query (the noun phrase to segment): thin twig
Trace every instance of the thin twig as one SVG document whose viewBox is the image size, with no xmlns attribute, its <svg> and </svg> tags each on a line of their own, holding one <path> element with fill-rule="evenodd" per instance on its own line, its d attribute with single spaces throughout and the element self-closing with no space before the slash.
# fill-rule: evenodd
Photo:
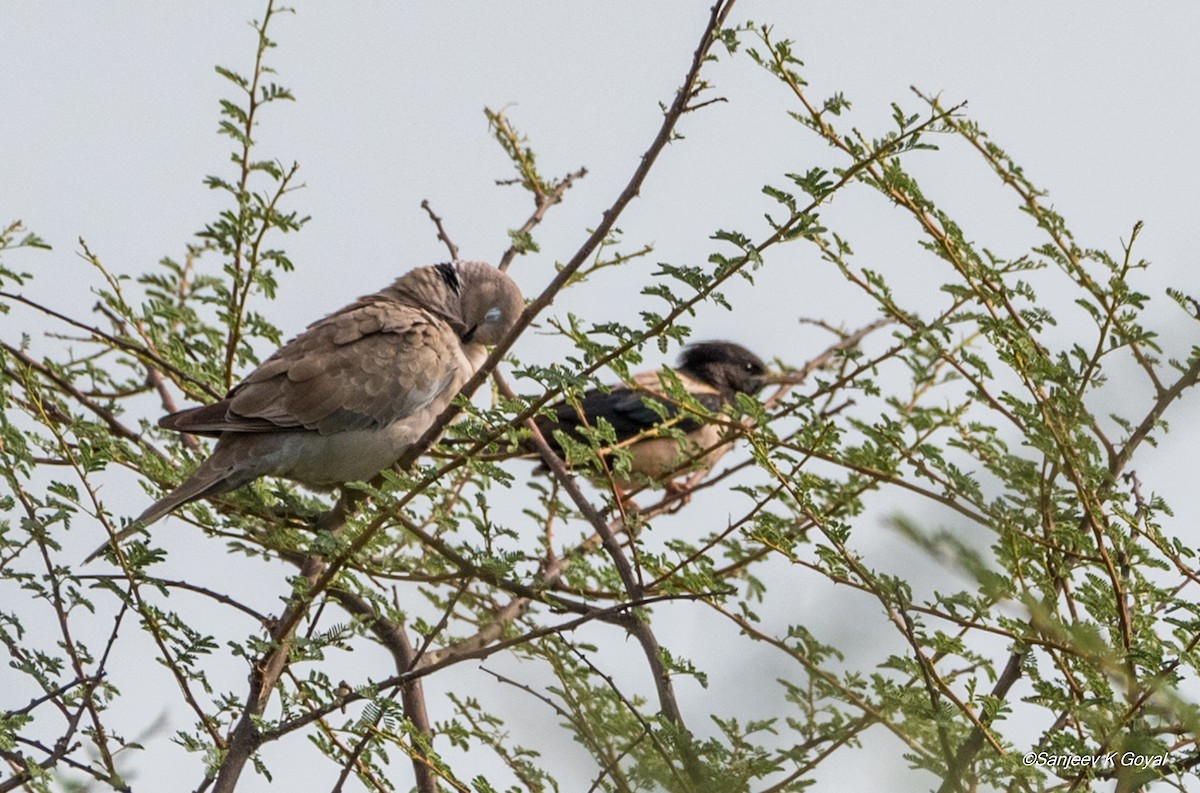
<svg viewBox="0 0 1200 793">
<path fill-rule="evenodd" d="M 420 205 L 427 213 L 432 221 L 435 225 L 437 232 L 437 238 L 443 242 L 447 248 L 452 261 L 457 261 L 459 258 L 459 251 L 457 246 L 451 240 L 445 230 L 443 223 L 443 219 L 434 212 L 428 199 L 423 199 Z"/>
<path fill-rule="evenodd" d="M 556 204 L 561 202 L 563 195 L 573 184 L 577 180 L 587 175 L 587 168 L 582 168 L 569 174 L 556 184 L 549 193 L 538 195 L 535 210 L 516 232 L 517 237 L 528 234 L 541 222 L 549 209 Z M 497 266 L 501 271 L 506 271 L 519 251 L 515 243 L 510 245 L 502 255 Z"/>
</svg>

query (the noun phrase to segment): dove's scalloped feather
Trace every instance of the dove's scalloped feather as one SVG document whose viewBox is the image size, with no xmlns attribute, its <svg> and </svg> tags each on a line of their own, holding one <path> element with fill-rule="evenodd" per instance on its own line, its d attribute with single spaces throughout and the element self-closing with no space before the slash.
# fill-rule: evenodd
<svg viewBox="0 0 1200 793">
<path fill-rule="evenodd" d="M 475 369 L 464 355 L 458 339 L 444 324 L 423 310 L 393 303 L 368 303 L 318 321 L 275 353 L 220 402 L 163 417 L 160 426 L 197 434 L 219 434 L 226 431 L 257 433 L 294 429 L 313 430 L 324 436 L 354 430 L 380 429 L 419 411 L 450 388 L 455 392 Z"/>
</svg>

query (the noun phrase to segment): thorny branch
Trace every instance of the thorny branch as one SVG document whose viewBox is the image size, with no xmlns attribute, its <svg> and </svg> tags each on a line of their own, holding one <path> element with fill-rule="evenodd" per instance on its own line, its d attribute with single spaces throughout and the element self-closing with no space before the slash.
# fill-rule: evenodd
<svg viewBox="0 0 1200 793">
<path fill-rule="evenodd" d="M 348 612 L 365 620 L 371 631 L 386 648 L 391 652 L 397 675 L 403 675 L 412 671 L 418 660 L 404 627 L 382 617 L 368 601 L 344 589 L 334 587 L 329 590 L 330 596 L 341 604 Z M 422 684 L 419 679 L 404 682 L 400 685 L 404 712 L 416 732 L 432 743 L 433 732 L 426 709 Z M 429 766 L 424 748 L 414 745 L 412 763 L 418 793 L 435 793 L 438 789 L 437 781 Z M 359 743 L 358 752 L 364 746 L 368 738 L 365 734 Z M 347 762 L 345 771 L 349 770 L 351 763 Z"/>
<path fill-rule="evenodd" d="M 373 682 L 372 689 L 384 690 L 399 686 L 407 682 L 424 678 L 444 669 L 472 660 L 481 660 L 508 649 L 529 644 L 546 637 L 563 635 L 594 621 L 606 622 L 631 620 L 629 613 L 659 603 L 676 600 L 701 600 L 710 597 L 711 593 L 703 592 L 649 597 L 642 601 L 621 603 L 601 609 L 592 609 L 587 613 L 556 624 L 533 629 L 514 637 L 481 644 L 467 641 L 443 651 L 426 653 L 410 672 L 395 675 Z M 334 702 L 328 703 L 262 732 L 257 737 L 258 746 L 278 739 L 313 722 L 346 705 L 366 699 L 369 695 L 355 691 Z"/>
<path fill-rule="evenodd" d="M 574 477 L 566 468 L 565 464 L 550 447 L 534 421 L 528 418 L 525 425 L 543 462 L 600 538 L 623 584 L 627 598 L 631 602 L 644 600 L 644 588 L 611 528 L 582 492 Z M 653 675 L 658 695 L 660 710 L 667 721 L 685 730 L 685 738 L 681 745 L 689 777 L 693 784 L 699 784 L 705 777 L 690 741 L 670 678 L 664 666 L 658 642 L 647 619 L 635 618 L 626 626 L 641 645 Z M 497 372 L 495 376 L 502 394 L 511 399 L 516 396 Z"/>
<path fill-rule="evenodd" d="M 956 627 L 956 640 L 970 631 L 983 632 L 1013 642 L 1008 661 L 986 695 L 1001 703 L 1008 699 L 1032 650 L 1049 653 L 1076 702 L 1087 694 L 1088 682 L 1067 669 L 1067 659 L 1087 654 L 1052 620 L 1030 619 L 1027 625 L 989 623 L 981 613 L 961 613 L 913 603 L 882 587 L 878 575 L 864 566 L 851 547 L 831 535 L 830 520 L 869 489 L 891 484 L 946 508 L 973 523 L 993 527 L 994 515 L 984 495 L 955 490 L 956 484 L 945 470 L 929 467 L 921 452 L 922 444 L 932 442 L 933 429 L 916 433 L 910 444 L 896 442 L 885 466 L 827 451 L 827 447 L 805 441 L 797 434 L 772 440 L 769 450 L 752 438 L 756 454 L 781 453 L 796 461 L 791 468 L 765 464 L 778 481 L 755 494 L 755 503 L 744 515 L 702 543 L 693 544 L 670 565 L 657 568 L 648 584 L 643 578 L 638 557 L 628 555 L 638 548 L 623 514 L 614 518 L 591 504 L 558 457 L 550 452 L 529 416 L 558 394 L 550 390 L 517 416 L 530 432 L 553 478 L 555 502 L 545 526 L 545 555 L 531 584 L 482 567 L 441 535 L 432 521 L 410 521 L 402 509 L 439 477 L 452 472 L 461 486 L 470 476 L 462 461 L 497 439 L 499 430 L 424 478 L 373 521 L 343 551 L 327 559 L 280 550 L 280 556 L 299 565 L 308 590 L 296 592 L 279 620 L 263 620 L 262 613 L 215 592 L 181 582 L 136 576 L 120 557 L 131 587 L 123 596 L 148 620 L 153 615 L 137 591 L 138 584 L 189 589 L 267 623 L 271 647 L 252 663 L 250 694 L 230 735 L 215 735 L 216 722 L 206 717 L 188 687 L 180 662 L 162 643 L 162 628 L 151 626 L 162 655 L 217 750 L 226 752 L 216 778 L 204 781 L 202 789 L 213 783 L 217 790 L 233 790 L 242 767 L 259 747 L 326 716 L 334 709 L 376 695 L 338 690 L 335 700 L 265 730 L 260 721 L 272 691 L 282 679 L 301 684 L 288 665 L 301 622 L 310 621 L 309 639 L 321 615 L 322 593 L 360 619 L 377 641 L 392 654 L 395 676 L 361 687 L 402 693 L 405 713 L 426 741 L 433 735 L 419 686 L 423 676 L 459 663 L 564 634 L 590 621 L 620 625 L 639 641 L 654 676 L 661 719 L 688 734 L 649 619 L 651 604 L 681 597 L 701 600 L 730 620 L 741 632 L 785 652 L 816 682 L 836 692 L 838 700 L 860 710 L 861 715 L 846 722 L 839 731 L 825 732 L 794 748 L 795 769 L 766 790 L 781 791 L 806 778 L 822 757 L 852 740 L 870 725 L 883 724 L 922 762 L 947 768 L 942 790 L 968 789 L 975 782 L 971 776 L 979 752 L 987 745 L 998 756 L 1009 750 L 989 712 L 961 696 L 958 673 L 938 669 L 944 653 L 930 649 L 928 636 L 918 626 L 919 617 L 937 618 Z M 917 737 L 897 716 L 882 709 L 875 700 L 807 658 L 793 643 L 771 636 L 752 620 L 724 609 L 710 593 L 653 597 L 660 586 L 705 566 L 710 551 L 754 530 L 757 518 L 781 495 L 804 506 L 778 543 L 767 537 L 754 537 L 759 548 L 746 550 L 712 573 L 719 580 L 731 580 L 764 554 L 781 553 L 800 568 L 825 576 L 830 582 L 869 594 L 883 604 L 889 618 L 911 651 L 906 659 L 915 663 L 908 680 L 908 693 L 924 689 L 929 710 L 947 709 L 964 717 L 961 733 L 954 734 L 939 722 L 929 743 Z M 1058 536 L 1060 526 L 1047 525 L 1045 536 L 1021 537 L 1049 556 L 1066 560 L 1060 572 L 1055 561 L 1046 561 L 1054 582 L 1049 599 L 1061 596 L 1074 619 L 1078 594 L 1071 591 L 1070 564 L 1104 567 L 1119 617 L 1120 647 L 1127 655 L 1132 653 L 1138 609 L 1135 566 L 1117 540 L 1105 499 L 1126 473 L 1136 448 L 1156 434 L 1169 407 L 1200 379 L 1200 358 L 1179 367 L 1181 374 L 1172 384 L 1161 383 L 1153 360 L 1139 340 L 1126 343 L 1154 387 L 1154 400 L 1144 417 L 1126 428 L 1127 437 L 1121 442 L 1110 442 L 1094 419 L 1089 426 L 1107 454 L 1109 480 L 1089 490 L 1082 469 L 1073 456 L 1066 418 L 1049 399 L 1045 384 L 1023 371 L 1019 373 L 1032 398 L 1043 410 L 1031 423 L 1046 422 L 1062 452 L 1059 459 L 1044 463 L 1039 474 L 1045 484 L 1063 476 L 1080 494 L 1079 530 L 1094 533 L 1095 547 L 1075 548 Z M 80 656 L 70 655 L 76 679 L 55 687 L 46 687 L 44 695 L 6 716 L 22 715 L 45 703 L 47 712 L 57 710 L 67 721 L 69 730 L 64 741 L 51 747 L 25 740 L 23 745 L 41 753 L 36 763 L 19 752 L 6 750 L 0 753 L 18 774 L 0 785 L 0 791 L 11 789 L 31 780 L 35 767 L 50 769 L 60 762 L 107 784 L 118 785 L 114 762 L 102 727 L 88 708 L 67 703 L 67 693 L 82 686 L 90 690 L 101 683 L 108 648 L 99 666 L 84 667 Z M 634 197 L 664 142 L 675 135 L 673 127 L 681 116 L 720 99 L 696 103 L 697 73 L 732 3 L 716 5 L 684 86 L 665 115 L 663 127 L 629 184 L 603 218 L 604 222 L 562 271 L 528 307 L 510 338 L 497 348 L 473 381 L 472 389 L 490 375 L 503 395 L 512 398 L 512 392 L 494 368 L 509 346 L 580 269 L 584 260 L 596 254 L 620 211 Z M 440 623 L 422 634 L 419 648 L 411 645 L 405 620 L 384 617 L 385 609 L 341 586 L 336 576 L 347 571 L 383 579 L 453 583 L 458 588 L 448 600 Z M 1033 343 L 1035 355 L 1048 356 L 1018 308 L 1003 295 L 1003 286 L 975 273 L 939 215 L 928 210 L 901 187 L 891 186 L 884 193 L 915 218 L 949 261 L 959 268 L 973 290 L 996 297 L 985 309 L 995 323 L 1010 321 Z M 878 364 L 903 358 L 904 345 L 917 342 L 924 329 L 915 314 L 907 314 L 893 303 L 881 300 L 884 310 L 910 335 L 882 354 L 854 366 L 843 360 L 834 381 L 805 396 L 813 402 L 825 398 L 824 408 L 806 413 L 797 401 L 778 409 L 787 386 L 767 400 L 764 424 L 801 414 L 829 419 L 854 402 L 843 395 L 847 385 Z M 101 401 L 106 395 L 76 388 L 50 365 L 39 363 L 21 349 L 5 344 L 4 351 L 15 363 L 3 373 L 13 379 L 40 378 L 102 421 L 115 435 L 140 444 L 147 444 L 132 428 L 122 425 Z M 1133 658 L 1113 660 L 1095 650 L 1095 666 L 1127 689 L 1128 709 L 1100 746 L 1117 741 L 1169 683 L 1168 679 L 1180 661 L 1167 661 L 1160 675 L 1150 674 L 1139 680 Z M 899 146 L 900 138 L 863 156 L 860 147 L 848 145 L 828 123 L 828 114 L 800 94 L 801 81 L 792 84 L 808 112 L 813 128 L 855 159 L 843 172 L 830 193 L 858 178 L 878 186 L 889 185 L 889 145 Z M 407 529 L 430 557 L 445 562 L 444 572 L 423 574 L 384 565 L 384 555 L 365 558 L 358 554 L 382 528 Z M 960 355 L 966 344 L 948 345 L 937 350 L 943 358 L 931 371 L 953 370 L 975 390 L 974 397 L 1004 418 L 1016 431 L 1026 431 L 1031 421 L 1012 406 L 1009 396 L 966 365 Z M 126 340 L 123 328 L 109 334 L 57 314 L 21 296 L 0 292 L 3 296 L 83 329 L 111 350 L 131 352 L 149 370 L 149 382 L 166 402 L 170 400 L 157 373 L 164 371 L 184 377 L 158 360 L 151 344 L 145 349 Z M 918 132 L 937 122 L 968 138 L 1018 193 L 1033 216 L 1041 218 L 1040 194 L 1021 179 L 1013 179 L 1000 155 L 952 115 L 938 110 Z M 809 507 L 806 498 L 818 499 L 793 484 L 813 461 L 833 466 L 847 473 L 847 484 L 823 502 L 820 510 Z M 561 554 L 552 546 L 552 528 L 560 490 L 590 525 L 591 535 Z M 1099 369 L 1109 330 L 1131 336 L 1114 302 L 1098 299 L 1102 305 L 1101 332 L 1079 382 L 1071 385 L 1080 399 Z M 582 373 L 589 376 L 608 361 L 658 333 L 751 259 L 747 256 L 640 337 L 599 357 Z M 563 575 L 580 556 L 602 547 L 620 584 L 577 584 Z M 533 230 L 576 178 L 585 175 L 582 170 L 551 184 L 532 179 L 535 209 L 514 237 L 523 237 Z M 1146 517 L 1144 524 L 1131 527 L 1132 534 L 1153 544 L 1185 579 L 1175 593 L 1200 578 Z M 786 545 L 788 539 L 801 536 L 814 528 L 827 534 L 827 546 L 843 570 L 839 573 L 816 561 L 807 560 Z M 94 743 L 102 756 L 93 767 L 78 764 L 66 755 L 79 745 L 70 740 L 85 717 L 93 717 Z M 721 481 L 757 461 L 746 461 L 680 493 L 669 493 L 657 504 L 637 512 L 640 521 L 665 512 L 685 496 Z M 881 325 L 877 323 L 847 336 L 793 374 L 795 385 Z M 1074 279 L 1086 286 L 1089 278 L 1081 266 L 1084 258 L 1069 235 L 1060 233 L 1053 224 L 1046 224 Z M 365 728 L 352 748 L 335 739 L 329 724 L 319 723 L 346 757 L 336 791 L 354 770 L 366 767 L 358 762 L 373 735 Z M 438 790 L 434 769 L 422 745 L 415 741 L 405 748 L 412 757 L 418 791 L 429 793 Z M 44 545 L 45 576 L 56 582 L 49 591 L 66 645 L 75 646 L 66 622 L 68 595 L 61 591 Z M 519 633 L 522 619 L 536 603 L 574 616 L 565 622 Z M 449 638 L 447 627 L 461 597 L 472 604 L 478 623 L 466 638 Z M 75 467 L 93 502 L 96 517 L 107 525 L 107 519 L 85 470 L 62 435 L 55 436 L 64 453 L 58 463 Z M 656 743 L 660 737 L 608 676 L 593 666 L 644 730 L 626 747 L 617 760 L 645 738 Z M 686 777 L 671 769 L 680 786 L 700 786 L 707 781 L 690 744 L 685 742 Z M 66 426 L 70 420 L 57 406 L 41 403 L 33 396 L 18 405 L 28 411 L 40 410 L 47 427 Z M 356 498 L 347 493 L 319 524 L 318 529 L 336 535 Z M 1135 478 L 1132 482 L 1137 522 L 1154 509 Z M 459 252 L 427 201 L 422 203 L 453 259 Z M 456 405 L 416 447 L 406 462 L 411 462 L 460 408 Z M 902 414 L 916 406 L 928 384 L 915 388 L 911 399 L 897 402 L 895 410 Z M 1084 739 L 1085 729 L 1071 722 L 1065 711 L 1056 725 Z M 756 254 L 788 235 L 787 226 L 752 249 Z M 515 241 L 500 258 L 500 269 L 507 268 L 520 248 Z M 250 281 L 248 276 L 243 291 L 234 289 L 239 312 L 244 309 Z M 877 297 L 868 279 L 848 274 L 851 282 Z M 717 418 L 731 433 L 751 429 L 725 417 Z M 925 330 L 958 311 L 962 304 L 958 299 L 936 323 L 924 323 Z M 813 240 L 831 259 L 839 256 L 822 238 Z M 600 609 L 588 604 L 600 598 L 618 602 L 610 608 Z M 795 211 L 795 218 L 809 215 L 824 198 L 819 198 L 807 208 Z M 40 519 L 28 501 L 22 501 L 32 525 Z M 909 466 L 918 473 L 911 480 L 901 473 L 901 466 Z M 1200 639 L 1195 633 L 1184 651 L 1189 655 Z M 114 581 L 113 577 L 85 576 L 77 580 Z M 1180 770 L 1200 761 L 1196 758 L 1174 764 Z M 1075 787 L 1087 784 L 1082 776 L 1064 783 Z M 1128 778 L 1116 772 L 1119 788 L 1126 789 Z M 611 771 L 608 764 L 593 787 Z M 552 700 L 523 688 L 553 706 Z M 264 533 L 261 545 L 273 550 Z M 536 176 L 530 159 L 526 171 Z M 101 670 L 83 678 L 85 670 Z M 991 672 L 990 662 L 978 662 Z M 996 607 L 1000 595 L 989 602 Z M 1127 246 L 1125 271 L 1129 266 Z M 455 499 L 462 490 L 452 490 Z"/>
<path fill-rule="evenodd" d="M 452 242 L 443 225 L 443 219 L 435 213 L 431 206 L 429 201 L 426 199 L 421 202 L 421 207 L 426 211 L 437 230 L 437 238 L 446 245 L 451 260 L 456 262 L 459 258 L 458 247 Z"/>
<path fill-rule="evenodd" d="M 250 686 L 243 711 L 228 740 L 226 753 L 215 776 L 213 793 L 232 793 L 245 764 L 261 742 L 261 731 L 256 722 L 264 712 L 277 682 L 287 667 L 296 629 L 304 615 L 308 613 L 312 600 L 301 593 L 293 598 L 283 615 L 271 625 L 270 638 L 272 649 L 255 661 L 250 677 Z M 361 495 L 356 491 L 344 491 L 336 506 L 323 516 L 316 527 L 318 531 L 335 533 L 340 530 L 354 504 Z M 300 574 L 311 588 L 328 566 L 320 557 L 310 556 L 302 563 Z"/>
<path fill-rule="evenodd" d="M 1084 390 L 1092 384 L 1100 356 L 1107 350 L 1109 328 L 1116 327 L 1157 392 L 1155 402 L 1118 453 L 1092 419 L 1089 426 L 1109 454 L 1108 481 L 1098 491 L 1084 482 L 1077 451 L 1066 430 L 1068 418 L 1060 413 L 1038 377 L 1032 374 L 1022 355 L 1013 367 L 1035 404 L 1061 455 L 1052 469 L 1061 468 L 1079 495 L 1083 513 L 1079 528 L 1092 534 L 1099 557 L 1094 561 L 1105 570 L 1110 582 L 1120 636 L 1126 655 L 1132 652 L 1133 632 L 1126 587 L 1106 540 L 1111 533 L 1102 499 L 1117 481 L 1137 446 L 1157 427 L 1167 407 L 1200 379 L 1200 355 L 1194 358 L 1172 386 L 1164 389 L 1151 362 L 1127 328 L 1112 301 L 1083 268 L 1080 251 L 1062 225 L 1038 203 L 1039 194 L 993 144 L 985 143 L 973 124 L 960 122 L 952 112 L 943 111 L 938 100 L 917 92 L 949 129 L 968 141 L 987 161 L 1007 185 L 1015 190 L 1062 257 L 1063 267 L 1074 281 L 1101 305 L 1103 317 L 1095 350 L 1078 378 L 1076 399 L 1082 400 Z M 985 298 L 980 302 L 997 326 L 1007 322 L 1015 327 L 1035 358 L 1049 361 L 1050 355 L 1002 285 L 972 264 L 973 253 L 963 246 L 925 201 L 875 163 L 866 163 L 857 175 L 909 212 L 974 293 Z M 969 737 L 952 753 L 941 732 L 947 772 L 940 793 L 963 789 L 968 767 L 986 741 L 1001 755 L 1003 750 L 990 730 L 991 715 L 979 715 L 956 699 L 955 707 L 973 723 Z M 859 160 L 854 147 L 824 119 L 824 112 L 807 99 L 802 82 L 787 66 L 781 50 L 773 49 L 774 71 L 803 105 L 807 123 L 831 144 Z M 990 693 L 1001 701 L 1020 677 L 1029 645 L 1020 641 Z M 980 383 L 976 391 L 990 400 L 990 405 L 1018 425 L 1023 426 L 1007 408 L 989 396 Z M 943 352 L 948 363 L 971 382 L 976 382 L 961 365 Z M 1131 658 L 1124 669 L 1131 687 L 1138 687 Z M 919 659 L 922 655 L 911 632 L 901 625 L 901 632 L 910 642 Z M 1125 263 L 1118 276 L 1121 280 L 1128 273 L 1131 242 L 1125 248 Z M 941 681 L 926 663 L 922 670 L 941 686 Z M 1029 629 L 1036 634 L 1042 631 L 1034 618 Z M 911 328 L 911 324 L 901 313 L 892 314 Z M 769 32 L 763 31 L 763 41 L 770 45 Z M 1065 589 L 1066 579 L 1058 578 L 1058 587 Z M 865 282 L 858 282 L 866 291 L 875 294 Z"/>
</svg>

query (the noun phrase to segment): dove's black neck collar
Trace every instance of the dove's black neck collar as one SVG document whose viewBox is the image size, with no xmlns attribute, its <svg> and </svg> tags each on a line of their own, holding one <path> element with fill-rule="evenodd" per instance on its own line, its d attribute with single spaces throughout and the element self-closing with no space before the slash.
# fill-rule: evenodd
<svg viewBox="0 0 1200 793">
<path fill-rule="evenodd" d="M 678 371 L 717 390 L 725 402 L 732 402 L 737 393 L 756 394 L 766 385 L 767 368 L 763 361 L 744 347 L 730 342 L 716 341 L 698 343 L 685 348 L 680 357 Z"/>
<path fill-rule="evenodd" d="M 435 264 L 434 269 L 436 270 L 450 290 L 456 295 L 461 294 L 461 284 L 457 268 L 450 262 Z"/>
</svg>

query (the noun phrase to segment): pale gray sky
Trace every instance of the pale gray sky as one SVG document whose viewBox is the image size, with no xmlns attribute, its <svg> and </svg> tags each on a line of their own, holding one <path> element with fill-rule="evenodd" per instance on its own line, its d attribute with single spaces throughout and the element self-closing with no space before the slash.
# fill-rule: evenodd
<svg viewBox="0 0 1200 793">
<path fill-rule="evenodd" d="M 271 106 L 262 120 L 261 154 L 299 163 L 306 189 L 293 195 L 292 206 L 314 220 L 285 244 L 298 268 L 269 312 L 287 333 L 408 269 L 446 256 L 419 204 L 428 197 L 467 258 L 496 259 L 530 209 L 524 193 L 493 185 L 511 172 L 488 132 L 482 108 L 503 108 L 536 148 L 544 174 L 559 175 L 585 165 L 590 171 L 535 234 L 543 252 L 517 260 L 511 272 L 531 295 L 577 247 L 636 167 L 689 60 L 708 11 L 703 3 L 298 3 L 297 13 L 274 20 L 271 62 L 299 102 Z M 1146 221 L 1139 254 L 1155 263 L 1142 285 L 1161 307 L 1163 286 L 1194 284 L 1200 237 L 1196 135 L 1200 127 L 1200 5 L 1181 3 L 942 3 L 742 2 L 731 19 L 774 24 L 777 36 L 793 38 L 815 97 L 841 91 L 855 104 L 851 122 L 871 137 L 886 133 L 893 100 L 914 112 L 922 108 L 909 85 L 958 103 L 1044 187 L 1083 245 L 1117 251 L 1136 220 Z M 261 14 L 261 3 L 9 3 L 0 8 L 0 222 L 20 218 L 55 250 L 11 256 L 9 265 L 36 274 L 27 292 L 70 311 L 88 308 L 98 279 L 75 254 L 80 236 L 112 270 L 137 274 L 182 248 L 222 204 L 201 182 L 208 173 L 228 174 L 229 139 L 216 136 L 217 99 L 231 93 L 214 64 L 249 72 L 254 40 L 246 21 Z M 764 235 L 762 184 L 783 184 L 783 173 L 845 163 L 787 116 L 788 95 L 745 57 L 723 57 L 708 75 L 728 101 L 687 117 L 634 205 L 619 223 L 631 247 L 651 241 L 657 249 L 640 269 L 611 272 L 554 304 L 553 314 L 636 321 L 640 278 L 657 261 L 698 264 L 716 247 L 709 237 L 719 227 Z M 767 356 L 799 364 L 827 340 L 796 322 L 801 315 L 855 326 L 872 318 L 868 304 L 833 278 L 812 248 L 796 244 L 772 252 L 754 290 L 743 284 L 728 289 L 735 311 L 706 306 L 691 323 L 695 338 L 731 338 Z M 929 191 L 959 217 L 970 238 L 1012 257 L 1037 240 L 1032 225 L 979 161 L 958 150 L 913 160 Z M 930 282 L 931 260 L 914 245 L 911 224 L 860 187 L 837 200 L 824 217 L 851 240 L 861 260 L 915 291 Z M 713 654 L 695 634 L 698 622 L 683 619 L 664 641 L 693 657 L 708 658 L 713 690 L 683 684 L 684 710 L 703 723 L 707 699 L 729 695 L 737 676 L 751 672 L 767 681 L 786 672 L 769 653 L 737 659 Z M 1199 514 L 1179 473 L 1196 414 L 1175 416 L 1175 433 L 1139 467 L 1190 527 Z M 832 592 L 797 593 L 793 618 L 830 633 L 875 617 L 872 607 Z M 199 779 L 199 759 L 161 740 L 134 762 L 144 789 L 174 789 Z M 329 773 L 281 762 L 290 750 L 278 745 L 266 755 L 283 789 L 326 789 Z M 862 550 L 870 558 L 921 561 L 889 533 L 863 531 Z M 822 789 L 848 789 L 880 772 L 847 753 Z M 455 680 L 551 721 L 536 705 L 467 670 Z M 559 339 L 529 334 L 516 349 L 525 361 L 553 361 L 568 348 Z M 223 560 L 221 544 L 180 533 L 181 557 L 215 567 Z M 739 693 L 742 717 L 772 715 L 773 691 Z M 263 589 L 251 596 L 269 611 L 279 590 L 280 570 L 265 567 Z M 36 317 L 0 318 L 3 333 L 39 332 Z M 890 773 L 908 773 L 892 746 L 874 755 Z M 590 766 L 575 777 L 567 762 L 564 791 L 592 778 Z M 367 650 L 352 660 L 367 670 L 387 667 Z M 234 667 L 218 685 L 239 689 L 244 672 Z M 716 499 L 709 509 L 722 520 L 731 509 Z M 141 511 L 142 495 L 134 489 L 128 515 Z M 260 790 L 262 782 L 245 778 L 242 790 Z M 645 677 L 635 655 L 629 676 Z"/>
</svg>

